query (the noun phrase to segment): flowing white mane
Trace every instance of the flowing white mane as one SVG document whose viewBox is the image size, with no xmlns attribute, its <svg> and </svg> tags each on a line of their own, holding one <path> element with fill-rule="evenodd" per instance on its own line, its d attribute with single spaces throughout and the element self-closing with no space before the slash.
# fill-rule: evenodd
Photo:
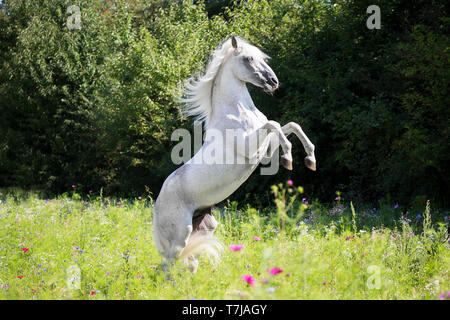
<svg viewBox="0 0 450 320">
<path fill-rule="evenodd" d="M 195 120 L 204 121 L 204 127 L 207 128 L 213 108 L 212 103 L 212 90 L 215 78 L 219 72 L 220 68 L 227 60 L 233 52 L 233 50 L 231 38 L 221 44 L 211 55 L 204 75 L 196 78 L 195 77 L 188 79 L 183 92 L 185 97 L 179 100 L 183 103 L 184 115 L 195 117 Z M 235 37 L 238 42 L 238 48 L 247 52 L 257 59 L 268 59 L 269 57 L 256 47 L 237 37 Z"/>
</svg>

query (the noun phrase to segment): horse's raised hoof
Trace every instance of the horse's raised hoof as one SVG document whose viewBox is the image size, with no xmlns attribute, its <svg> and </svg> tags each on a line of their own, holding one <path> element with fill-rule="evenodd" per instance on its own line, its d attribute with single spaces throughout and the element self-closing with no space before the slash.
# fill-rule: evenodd
<svg viewBox="0 0 450 320">
<path fill-rule="evenodd" d="M 316 171 L 316 162 L 314 158 L 307 156 L 304 160 L 306 167 L 313 171 Z"/>
<path fill-rule="evenodd" d="M 283 155 L 281 158 L 281 164 L 288 170 L 292 170 L 293 168 L 292 164 L 292 160 L 288 159 Z"/>
</svg>

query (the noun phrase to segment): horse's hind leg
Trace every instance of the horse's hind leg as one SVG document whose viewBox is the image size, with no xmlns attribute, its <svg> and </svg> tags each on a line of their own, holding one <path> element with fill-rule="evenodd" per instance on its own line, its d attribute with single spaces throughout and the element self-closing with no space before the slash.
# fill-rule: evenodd
<svg viewBox="0 0 450 320">
<path fill-rule="evenodd" d="M 218 222 L 217 222 L 212 214 L 211 207 L 207 207 L 207 208 L 198 209 L 194 212 L 192 220 L 193 232 L 193 234 L 197 232 L 201 232 L 200 233 L 212 235 L 218 225 Z"/>
<path fill-rule="evenodd" d="M 186 208 L 178 206 L 174 206 L 167 203 L 165 206 L 161 206 L 160 203 L 155 204 L 154 229 L 154 233 L 156 246 L 159 252 L 165 259 L 162 265 L 164 271 L 166 272 L 170 266 L 180 255 L 183 250 L 186 246 L 193 228 L 192 227 L 191 211 Z M 165 208 L 163 213 L 159 208 Z"/>
<path fill-rule="evenodd" d="M 211 211 L 211 207 L 207 207 L 205 208 L 197 209 L 194 213 L 192 218 L 192 222 L 193 230 L 190 236 L 202 235 L 206 235 L 212 237 L 213 232 L 214 232 L 218 225 L 218 223 L 213 216 Z M 197 269 L 199 263 L 197 258 L 192 254 L 188 259 L 192 272 L 195 273 Z"/>
<path fill-rule="evenodd" d="M 192 225 L 181 224 L 177 226 L 173 226 L 170 239 L 168 239 L 168 250 L 161 253 L 165 259 L 162 266 L 165 273 L 173 263 L 180 255 L 183 250 L 186 246 L 190 235 L 192 231 Z"/>
</svg>

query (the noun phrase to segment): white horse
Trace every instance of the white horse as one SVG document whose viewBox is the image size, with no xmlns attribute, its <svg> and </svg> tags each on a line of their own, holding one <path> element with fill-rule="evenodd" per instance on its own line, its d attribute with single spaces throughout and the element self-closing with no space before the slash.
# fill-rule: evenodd
<svg viewBox="0 0 450 320">
<path fill-rule="evenodd" d="M 163 266 L 166 271 L 171 262 L 178 258 L 190 263 L 195 271 L 199 265 L 195 255 L 205 252 L 217 256 L 220 246 L 212 234 L 218 224 L 211 213 L 211 207 L 230 196 L 250 175 L 256 168 L 263 158 L 272 156 L 281 145 L 283 153 L 280 161 L 285 168 L 292 170 L 291 144 L 285 137 L 293 132 L 300 140 L 306 152 L 305 165 L 315 171 L 316 165 L 313 145 L 297 123 L 291 122 L 282 127 L 277 122 L 267 119 L 265 115 L 256 108 L 246 87 L 247 82 L 262 88 L 267 92 L 272 92 L 278 88 L 279 84 L 277 77 L 265 61 L 270 58 L 257 48 L 234 36 L 222 44 L 211 56 L 205 75 L 196 80 L 191 80 L 185 91 L 186 113 L 204 121 L 205 129 L 205 142 L 197 153 L 187 162 L 176 170 L 165 180 L 154 207 L 154 237 L 157 250 L 165 259 Z M 239 133 L 237 139 L 248 149 L 235 147 L 234 139 L 230 141 L 219 141 L 209 138 L 211 132 L 224 132 L 232 129 Z M 214 163 L 206 164 L 201 160 L 208 157 L 212 147 L 226 155 L 232 155 L 236 159 L 235 163 Z M 256 152 L 243 152 L 250 148 L 251 141 L 258 141 Z"/>
</svg>

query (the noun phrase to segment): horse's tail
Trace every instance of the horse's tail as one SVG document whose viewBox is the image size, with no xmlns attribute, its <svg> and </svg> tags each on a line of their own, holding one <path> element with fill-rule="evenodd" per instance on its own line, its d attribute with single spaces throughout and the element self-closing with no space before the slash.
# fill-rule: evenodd
<svg viewBox="0 0 450 320">
<path fill-rule="evenodd" d="M 208 233 L 198 232 L 193 232 L 190 236 L 188 242 L 186 246 L 179 257 L 181 259 L 186 263 L 189 257 L 195 255 L 201 254 L 205 254 L 210 257 L 215 259 L 217 261 L 220 257 L 220 253 L 223 249 L 223 247 L 219 240 L 215 238 L 212 234 Z"/>
</svg>

